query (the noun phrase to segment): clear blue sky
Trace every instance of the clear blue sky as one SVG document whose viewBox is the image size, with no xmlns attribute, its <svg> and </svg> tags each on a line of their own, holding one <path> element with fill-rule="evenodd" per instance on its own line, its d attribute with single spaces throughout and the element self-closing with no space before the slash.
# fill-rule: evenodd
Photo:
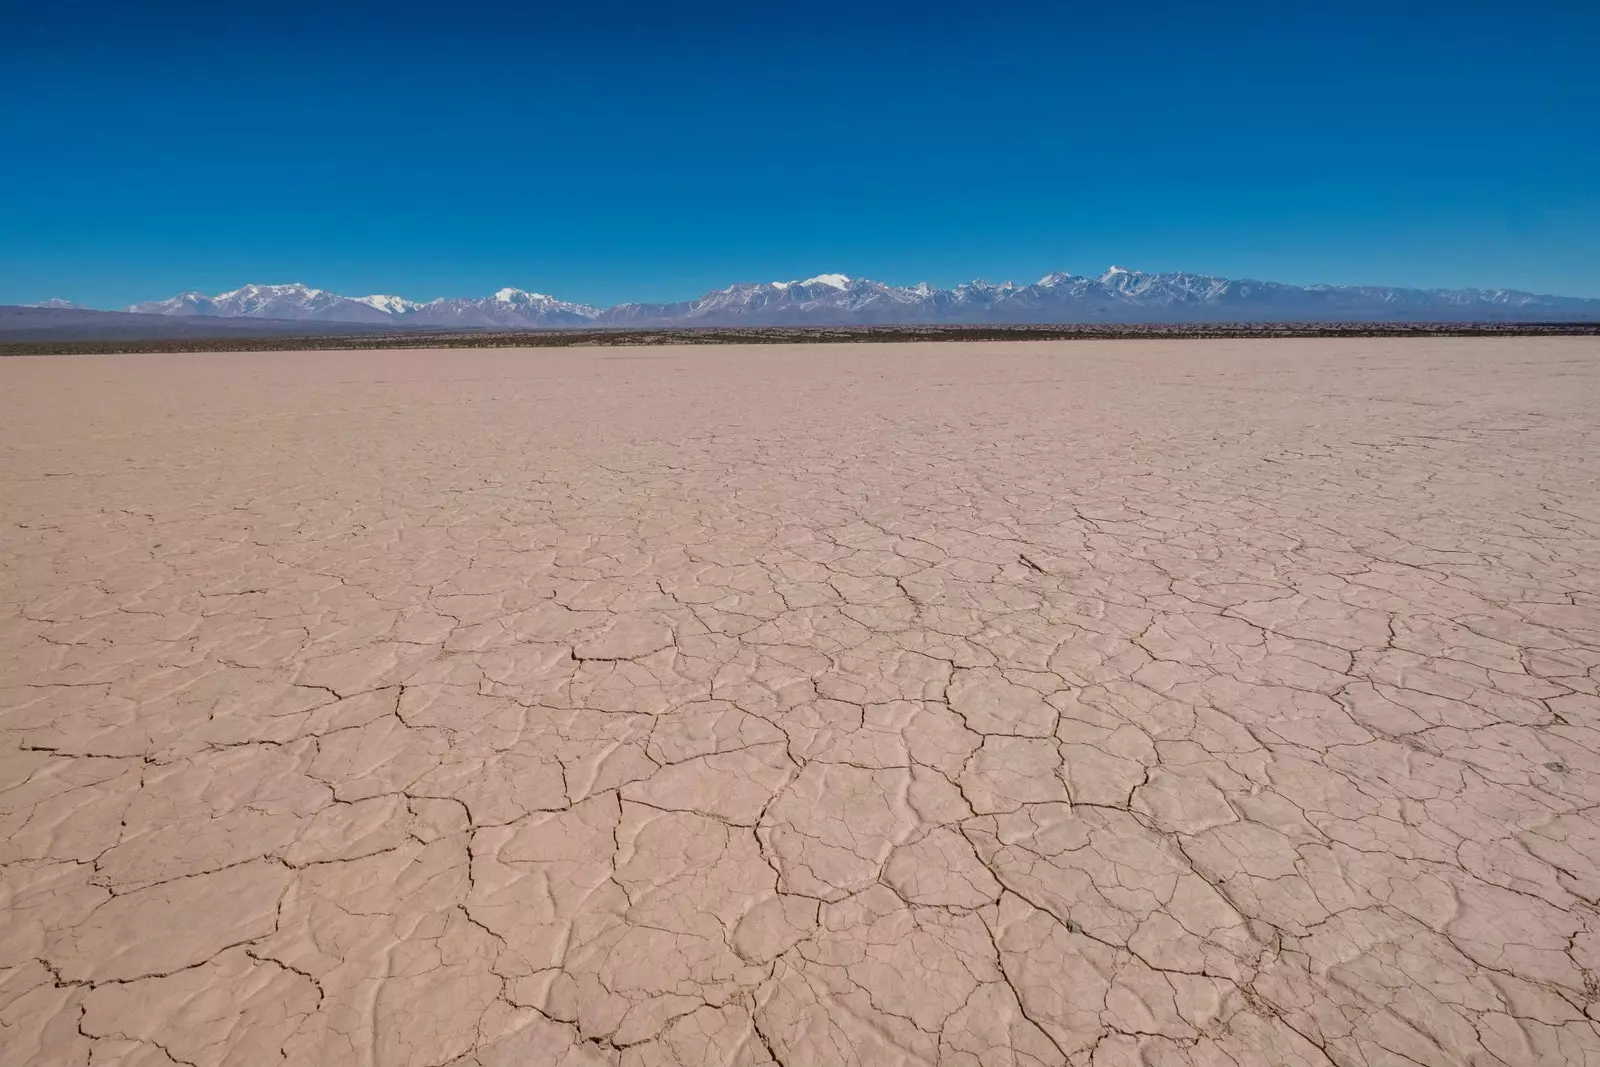
<svg viewBox="0 0 1600 1067">
<path fill-rule="evenodd" d="M 247 282 L 299 281 L 349 294 L 482 295 L 507 284 L 594 303 L 687 297 L 736 280 L 768 280 L 835 271 L 896 282 L 1031 279 L 1057 268 L 1096 273 L 1110 264 L 1306 282 L 1497 286 L 1600 297 L 1600 4 L 1593 0 L 1145 3 L 755 3 L 162 3 L 16 1 L 0 18 L 0 304 L 60 296 L 108 308 L 193 288 L 213 293 Z"/>
</svg>

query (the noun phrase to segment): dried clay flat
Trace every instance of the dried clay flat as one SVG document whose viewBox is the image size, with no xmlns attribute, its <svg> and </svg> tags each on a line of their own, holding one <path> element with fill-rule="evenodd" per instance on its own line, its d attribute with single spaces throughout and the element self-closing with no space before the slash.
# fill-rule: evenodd
<svg viewBox="0 0 1600 1067">
<path fill-rule="evenodd" d="M 0 359 L 0 1065 L 400 1067 L 582 1065 L 1239 1067 L 1600 1065 L 1600 340 L 1328 339 L 153 355 Z"/>
</svg>

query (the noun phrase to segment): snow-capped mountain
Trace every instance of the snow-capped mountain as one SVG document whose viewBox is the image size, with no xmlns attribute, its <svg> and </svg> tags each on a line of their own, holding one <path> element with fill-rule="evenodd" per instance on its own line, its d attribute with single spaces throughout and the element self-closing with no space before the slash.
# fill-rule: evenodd
<svg viewBox="0 0 1600 1067">
<path fill-rule="evenodd" d="M 363 304 L 390 315 L 404 315 L 414 312 L 424 305 L 400 297 L 388 295 L 371 295 L 367 296 L 351 298 L 356 302 Z"/>
<path fill-rule="evenodd" d="M 1147 273 L 1115 266 L 1095 277 L 1055 271 L 1028 285 L 974 281 L 946 289 L 927 284 L 901 286 L 829 272 L 798 280 L 734 284 L 692 300 L 668 303 L 625 303 L 604 309 L 509 287 L 483 298 L 438 299 L 421 303 L 390 295 L 347 297 L 301 285 L 250 285 L 212 297 L 193 292 L 127 309 L 139 313 L 392 324 L 418 327 L 502 329 L 573 326 L 827 325 L 919 323 L 1067 323 L 1074 322 L 1527 320 L 1600 319 L 1600 299 L 1547 296 L 1511 290 L 1426 290 L 1360 286 L 1294 285 L 1175 272 Z"/>
<path fill-rule="evenodd" d="M 391 320 L 395 313 L 386 306 L 388 301 L 409 302 L 387 297 L 351 298 L 296 283 L 282 285 L 251 284 L 213 297 L 197 292 L 186 292 L 165 301 L 137 304 L 125 309 L 131 312 L 151 314 L 265 318 L 284 320 L 366 322 L 380 323 Z"/>
<path fill-rule="evenodd" d="M 837 274 L 820 275 L 803 281 L 736 284 L 691 301 L 671 304 L 622 304 L 602 312 L 596 322 L 609 325 L 833 325 L 911 323 L 1008 323 L 1361 320 L 1394 321 L 1442 319 L 1530 319 L 1600 318 L 1600 300 L 1543 296 L 1506 290 L 1431 291 L 1367 287 L 1299 286 L 1180 273 L 1151 274 L 1115 266 L 1095 277 L 1055 271 L 1030 285 L 975 280 L 946 290 L 926 284 L 899 286 Z"/>
<path fill-rule="evenodd" d="M 268 318 L 286 320 L 394 323 L 407 325 L 472 328 L 497 327 L 505 328 L 576 325 L 592 322 L 601 314 L 600 309 L 561 301 L 547 295 L 508 288 L 482 299 L 441 299 L 422 303 L 391 295 L 373 295 L 350 298 L 295 283 L 284 285 L 250 285 L 212 297 L 190 291 L 164 301 L 137 304 L 126 309 L 130 312 L 167 315 Z"/>
<path fill-rule="evenodd" d="M 600 308 L 567 302 L 545 294 L 529 292 L 514 288 L 502 288 L 490 297 L 479 299 L 442 299 L 415 306 L 405 320 L 415 325 L 507 328 L 549 326 L 571 326 L 592 324 L 602 313 Z"/>
<path fill-rule="evenodd" d="M 44 301 L 23 305 L 30 308 L 69 310 L 87 310 L 84 306 L 61 298 L 52 298 Z"/>
</svg>

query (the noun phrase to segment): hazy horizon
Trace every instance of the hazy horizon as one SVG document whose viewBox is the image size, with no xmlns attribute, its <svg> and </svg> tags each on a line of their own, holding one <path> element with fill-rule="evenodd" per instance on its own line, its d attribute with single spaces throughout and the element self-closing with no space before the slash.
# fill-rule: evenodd
<svg viewBox="0 0 1600 1067">
<path fill-rule="evenodd" d="M 852 280 L 869 280 L 893 286 L 911 287 L 924 283 L 942 290 L 973 283 L 1030 285 L 1058 271 L 1052 270 L 1038 276 L 1011 274 L 985 278 L 974 275 L 951 281 L 875 277 L 862 273 L 824 271 L 771 278 L 740 278 L 709 288 L 656 299 L 626 298 L 609 304 L 585 299 L 560 290 L 539 290 L 510 283 L 485 292 L 451 291 L 424 295 L 406 292 L 385 292 L 335 288 L 298 277 L 290 279 L 250 279 L 220 290 L 210 291 L 193 287 L 112 306 L 88 304 L 61 292 L 29 301 L 0 301 L 0 304 L 35 305 L 61 299 L 86 310 L 124 311 L 143 303 L 153 303 L 196 292 L 211 298 L 228 295 L 253 286 L 284 288 L 298 286 L 350 298 L 393 296 L 419 303 L 441 300 L 486 298 L 507 289 L 556 298 L 562 302 L 608 307 L 631 303 L 671 303 L 692 301 L 713 292 L 737 286 L 773 283 L 792 284 L 832 275 Z M 1334 282 L 1323 280 L 1300 281 L 1275 277 L 1226 276 L 1180 268 L 1170 271 L 1153 271 L 1118 263 L 1101 270 L 1059 268 L 1059 272 L 1086 278 L 1101 278 L 1116 270 L 1149 275 L 1172 273 L 1229 278 L 1235 281 L 1277 283 L 1305 287 L 1360 287 L 1438 291 L 1474 289 L 1530 292 L 1536 295 L 1575 299 L 1600 299 L 1583 294 L 1526 290 L 1513 286 L 1413 286 L 1361 280 Z"/>
</svg>

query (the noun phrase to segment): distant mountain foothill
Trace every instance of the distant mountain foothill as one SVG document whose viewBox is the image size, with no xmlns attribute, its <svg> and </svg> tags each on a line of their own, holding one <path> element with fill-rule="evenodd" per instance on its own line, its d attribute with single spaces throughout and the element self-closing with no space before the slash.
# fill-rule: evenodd
<svg viewBox="0 0 1600 1067">
<path fill-rule="evenodd" d="M 444 328 L 503 329 L 588 326 L 819 325 L 1235 321 L 1399 321 L 1505 320 L 1538 321 L 1600 319 L 1600 299 L 1549 296 L 1504 289 L 1429 290 L 1367 286 L 1294 285 L 1181 273 L 1147 273 L 1115 267 L 1095 277 L 1054 272 L 1030 284 L 971 282 L 947 289 L 925 284 L 899 286 L 835 273 L 795 281 L 734 284 L 686 302 L 625 303 L 603 308 L 509 287 L 483 298 L 450 298 L 419 302 L 392 295 L 349 297 L 299 284 L 246 286 L 213 297 L 194 292 L 126 308 L 131 313 L 220 318 L 243 318 Z M 60 308 L 76 306 L 60 300 L 41 305 Z"/>
</svg>

